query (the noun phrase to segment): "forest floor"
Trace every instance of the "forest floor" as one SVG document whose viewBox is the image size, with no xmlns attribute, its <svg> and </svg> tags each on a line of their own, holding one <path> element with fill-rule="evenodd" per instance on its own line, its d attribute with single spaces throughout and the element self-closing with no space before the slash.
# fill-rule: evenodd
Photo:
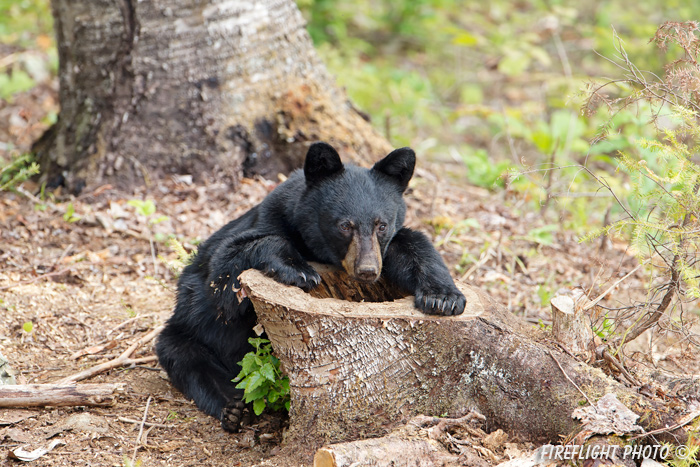
<svg viewBox="0 0 700 467">
<path fill-rule="evenodd" d="M 74 198 L 57 191 L 41 200 L 38 186 L 25 182 L 22 193 L 0 192 L 0 352 L 8 358 L 19 383 L 51 383 L 86 368 L 113 358 L 168 319 L 173 307 L 177 276 L 167 265 L 176 262 L 177 254 L 167 248 L 161 238 L 176 236 L 189 250 L 223 225 L 261 201 L 277 184 L 272 181 L 245 179 L 235 189 L 218 182 L 195 183 L 181 175 L 128 194 L 107 186 L 91 189 Z M 570 232 L 537 230 L 547 223 L 541 214 L 507 191 L 496 193 L 439 179 L 444 169 L 422 161 L 407 196 L 409 216 L 406 224 L 430 234 L 456 278 L 484 288 L 498 301 L 535 326 L 549 324 L 548 300 L 558 289 L 582 286 L 592 298 L 636 267 L 637 262 L 624 243 L 600 242 L 580 244 Z M 134 458 L 141 465 L 256 465 L 279 452 L 285 418 L 265 414 L 238 435 L 224 432 L 216 419 L 203 414 L 171 386 L 156 362 L 109 370 L 84 381 L 93 383 L 126 382 L 126 390 L 111 406 L 66 408 L 0 409 L 0 457 L 20 447 L 30 450 L 49 445 L 56 438 L 64 443 L 36 461 L 35 465 L 125 466 Z M 39 120 L 56 102 L 55 89 L 38 87 L 8 103 L 0 104 L 0 138 L 25 151 L 45 127 Z M 627 356 L 629 364 L 685 373 L 698 365 L 697 358 L 679 338 L 659 336 L 645 340 Z M 643 298 L 645 276 L 640 269 L 610 292 L 602 303 L 611 308 Z M 137 214 L 130 199 L 152 200 L 157 210 L 149 219 Z M 153 356 L 153 340 L 138 347 L 134 358 Z M 489 462 L 509 459 L 504 443 Z M 160 426 L 146 428 L 138 441 L 140 422 L 144 419 Z"/>
</svg>

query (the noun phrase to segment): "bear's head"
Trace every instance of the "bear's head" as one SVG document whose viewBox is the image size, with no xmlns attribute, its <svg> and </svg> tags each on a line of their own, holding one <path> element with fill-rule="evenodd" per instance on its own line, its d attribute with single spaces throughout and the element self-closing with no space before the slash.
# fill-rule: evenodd
<svg viewBox="0 0 700 467">
<path fill-rule="evenodd" d="M 319 261 L 343 267 L 350 276 L 363 281 L 376 281 L 381 275 L 383 257 L 392 238 L 403 225 L 406 207 L 402 196 L 413 174 L 415 163 L 415 152 L 409 148 L 396 149 L 369 169 L 343 164 L 334 148 L 326 143 L 316 143 L 310 146 L 303 169 L 306 185 L 305 190 L 295 209 L 295 222 L 306 246 Z"/>
</svg>

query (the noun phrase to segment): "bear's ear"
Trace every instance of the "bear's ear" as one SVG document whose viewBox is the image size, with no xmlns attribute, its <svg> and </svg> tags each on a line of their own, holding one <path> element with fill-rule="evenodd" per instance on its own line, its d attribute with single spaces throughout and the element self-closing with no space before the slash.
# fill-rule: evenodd
<svg viewBox="0 0 700 467">
<path fill-rule="evenodd" d="M 403 192 L 406 188 L 413 174 L 416 160 L 415 152 L 411 148 L 405 147 L 393 151 L 373 166 L 372 171 L 378 172 L 388 176 L 396 181 Z"/>
<path fill-rule="evenodd" d="M 306 156 L 304 167 L 304 173 L 307 184 L 310 186 L 324 179 L 342 172 L 344 167 L 336 150 L 330 145 L 324 142 L 317 142 L 310 146 Z"/>
</svg>

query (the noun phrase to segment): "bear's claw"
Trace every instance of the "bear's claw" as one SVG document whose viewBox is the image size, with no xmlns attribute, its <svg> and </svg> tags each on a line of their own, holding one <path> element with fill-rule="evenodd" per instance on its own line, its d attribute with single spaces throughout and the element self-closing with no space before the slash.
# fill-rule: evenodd
<svg viewBox="0 0 700 467">
<path fill-rule="evenodd" d="M 232 432 L 238 432 L 241 426 L 244 422 L 244 419 L 249 417 L 248 411 L 245 403 L 241 400 L 236 398 L 228 402 L 226 406 L 223 408 L 220 416 L 222 428 L 227 431 Z"/>
<path fill-rule="evenodd" d="M 463 312 L 466 305 L 466 299 L 461 292 L 455 290 L 447 293 L 440 293 L 424 292 L 418 291 L 415 296 L 415 306 L 424 313 L 434 315 L 458 315 Z"/>
<path fill-rule="evenodd" d="M 271 273 L 272 277 L 279 282 L 289 285 L 297 286 L 307 291 L 317 287 L 321 282 L 321 277 L 311 266 L 307 265 L 303 266 L 297 265 L 283 265 Z"/>
</svg>

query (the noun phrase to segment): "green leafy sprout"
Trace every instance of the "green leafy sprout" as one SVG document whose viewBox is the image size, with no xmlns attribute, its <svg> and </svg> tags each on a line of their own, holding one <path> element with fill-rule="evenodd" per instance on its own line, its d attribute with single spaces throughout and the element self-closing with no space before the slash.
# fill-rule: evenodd
<svg viewBox="0 0 700 467">
<path fill-rule="evenodd" d="M 254 346 L 255 350 L 248 353 L 239 364 L 243 369 L 233 381 L 238 383 L 236 388 L 244 390 L 244 403 L 253 403 L 253 409 L 256 415 L 260 415 L 266 407 L 272 411 L 289 410 L 290 406 L 289 379 L 281 372 L 279 359 L 272 354 L 272 348 L 269 340 L 262 338 L 249 338 L 249 343 Z"/>
<path fill-rule="evenodd" d="M 80 216 L 75 214 L 75 210 L 73 204 L 74 203 L 69 203 L 66 208 L 66 210 L 63 216 L 64 220 L 69 223 L 73 223 L 77 221 L 81 218 Z"/>
<path fill-rule="evenodd" d="M 12 189 L 34 175 L 39 174 L 39 164 L 36 163 L 31 155 L 27 154 L 23 154 L 12 158 L 10 161 L 4 164 L 0 162 L 0 191 L 4 191 Z"/>
</svg>

